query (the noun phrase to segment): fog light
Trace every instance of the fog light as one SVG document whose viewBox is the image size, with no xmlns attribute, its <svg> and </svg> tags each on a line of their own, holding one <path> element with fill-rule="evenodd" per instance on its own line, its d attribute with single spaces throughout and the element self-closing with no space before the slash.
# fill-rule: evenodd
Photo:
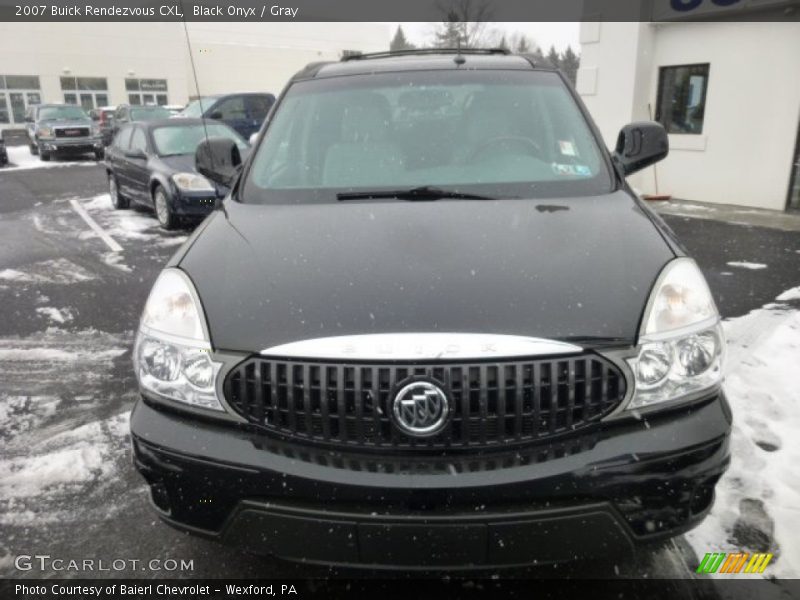
<svg viewBox="0 0 800 600">
<path fill-rule="evenodd" d="M 180 353 L 178 349 L 171 345 L 152 339 L 148 339 L 142 345 L 140 356 L 141 363 L 144 369 L 148 374 L 157 379 L 163 381 L 174 381 L 178 376 L 180 372 Z"/>
<path fill-rule="evenodd" d="M 678 359 L 678 363 L 683 373 L 689 376 L 696 376 L 706 371 L 712 364 L 718 353 L 718 339 L 714 332 L 709 331 L 691 336 L 677 342 L 676 347 Z"/>
<path fill-rule="evenodd" d="M 652 343 L 644 346 L 641 351 L 637 363 L 637 382 L 643 387 L 648 387 L 656 385 L 666 377 L 669 372 L 672 365 L 672 352 L 669 344 L 665 343 Z"/>
</svg>

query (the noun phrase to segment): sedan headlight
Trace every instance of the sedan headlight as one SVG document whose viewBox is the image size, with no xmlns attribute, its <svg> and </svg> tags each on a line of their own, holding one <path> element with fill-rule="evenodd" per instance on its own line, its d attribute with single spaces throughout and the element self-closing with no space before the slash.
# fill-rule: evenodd
<svg viewBox="0 0 800 600">
<path fill-rule="evenodd" d="M 724 352 L 724 337 L 716 307 L 703 275 L 692 259 L 680 258 L 669 263 L 663 270 L 654 287 L 643 318 L 637 356 L 628 360 L 635 379 L 635 391 L 627 409 L 635 409 L 681 398 L 713 388 L 721 383 Z"/>
<path fill-rule="evenodd" d="M 184 191 L 205 192 L 214 192 L 215 190 L 214 186 L 203 176 L 195 173 L 179 173 L 172 176 L 172 180 L 179 189 Z"/>
<path fill-rule="evenodd" d="M 53 129 L 50 127 L 40 127 L 37 132 L 38 136 L 47 138 L 54 137 Z"/>
<path fill-rule="evenodd" d="M 216 410 L 223 410 L 216 393 L 215 383 L 221 364 L 213 361 L 210 356 L 211 346 L 200 301 L 190 279 L 180 269 L 168 268 L 161 273 L 151 291 L 142 316 L 134 350 L 134 365 L 140 387 L 156 396 L 198 407 Z"/>
</svg>

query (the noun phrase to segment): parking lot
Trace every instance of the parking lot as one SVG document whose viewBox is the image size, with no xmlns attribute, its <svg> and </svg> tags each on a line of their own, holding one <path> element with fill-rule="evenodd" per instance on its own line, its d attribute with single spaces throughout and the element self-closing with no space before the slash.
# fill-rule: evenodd
<svg viewBox="0 0 800 600">
<path fill-rule="evenodd" d="M 8 149 L 12 165 L 0 171 L 0 404 L 2 452 L 0 464 L 0 575 L 42 577 L 42 572 L 16 572 L 13 557 L 22 554 L 47 554 L 55 557 L 194 560 L 192 573 L 123 570 L 114 576 L 283 577 L 336 575 L 338 571 L 274 561 L 180 534 L 160 523 L 149 508 L 145 485 L 129 463 L 126 417 L 136 397 L 130 350 L 141 307 L 158 272 L 190 231 L 163 232 L 147 211 L 111 209 L 103 166 L 92 160 L 53 161 L 44 168 L 23 146 Z M 746 548 L 776 553 L 773 573 L 800 577 L 798 544 L 800 479 L 793 467 L 800 458 L 800 446 L 791 432 L 800 426 L 800 397 L 793 379 L 800 348 L 800 229 L 751 226 L 744 215 L 739 223 L 697 218 L 686 210 L 663 216 L 702 266 L 725 318 L 729 338 L 727 390 L 738 422 L 733 440 L 734 464 L 722 485 L 713 515 L 695 532 L 660 549 L 642 553 L 633 561 L 552 568 L 546 573 L 558 576 L 691 577 L 698 553 Z M 84 211 L 103 231 L 102 237 L 82 215 Z M 66 576 L 71 573 L 48 573 L 44 576 Z M 108 237 L 123 249 L 115 250 Z"/>
</svg>

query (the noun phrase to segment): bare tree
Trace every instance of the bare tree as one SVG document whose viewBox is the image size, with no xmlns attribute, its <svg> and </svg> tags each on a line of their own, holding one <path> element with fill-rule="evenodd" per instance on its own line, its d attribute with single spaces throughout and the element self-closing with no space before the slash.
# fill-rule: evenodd
<svg viewBox="0 0 800 600">
<path fill-rule="evenodd" d="M 436 6 L 442 17 L 442 21 L 435 33 L 434 45 L 438 47 L 461 47 L 472 48 L 479 47 L 487 43 L 486 34 L 486 23 L 491 20 L 493 12 L 489 0 L 437 0 Z"/>
</svg>

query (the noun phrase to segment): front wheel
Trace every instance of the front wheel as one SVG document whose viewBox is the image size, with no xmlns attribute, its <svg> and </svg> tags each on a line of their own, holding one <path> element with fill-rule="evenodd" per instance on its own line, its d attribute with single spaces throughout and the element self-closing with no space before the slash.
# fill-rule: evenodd
<svg viewBox="0 0 800 600">
<path fill-rule="evenodd" d="M 129 207 L 129 201 L 120 194 L 116 178 L 113 174 L 109 174 L 108 178 L 109 184 L 109 192 L 112 204 L 115 209 L 124 209 Z"/>
<path fill-rule="evenodd" d="M 37 144 L 34 142 L 29 144 L 29 148 L 31 155 L 38 155 L 39 152 Z"/>
<path fill-rule="evenodd" d="M 177 223 L 177 219 L 170 205 L 169 200 L 165 191 L 161 186 L 157 186 L 154 192 L 154 202 L 156 215 L 159 222 L 164 229 L 169 230 L 174 229 Z"/>
<path fill-rule="evenodd" d="M 51 157 L 51 153 L 43 148 L 39 146 L 38 151 L 41 160 L 46 162 L 50 161 Z"/>
<path fill-rule="evenodd" d="M 94 151 L 95 160 L 99 161 L 103 160 L 104 156 L 104 150 L 102 149 L 98 149 Z"/>
</svg>

